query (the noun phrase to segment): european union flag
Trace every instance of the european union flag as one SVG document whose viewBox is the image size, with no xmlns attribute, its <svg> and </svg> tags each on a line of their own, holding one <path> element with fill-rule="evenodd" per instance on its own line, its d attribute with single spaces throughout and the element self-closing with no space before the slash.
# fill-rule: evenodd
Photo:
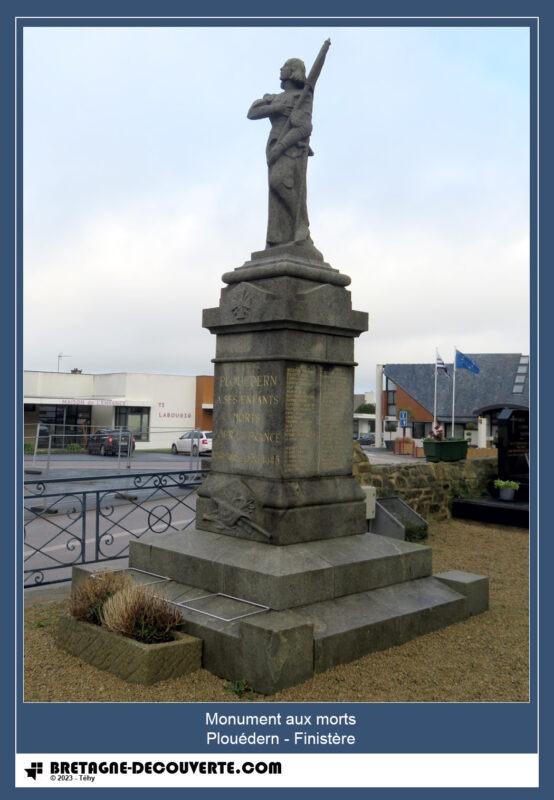
<svg viewBox="0 0 554 800">
<path fill-rule="evenodd" d="M 456 369 L 466 369 L 475 374 L 479 374 L 480 370 L 479 366 L 470 358 L 466 355 L 457 350 L 456 349 L 456 354 L 455 365 Z"/>
</svg>

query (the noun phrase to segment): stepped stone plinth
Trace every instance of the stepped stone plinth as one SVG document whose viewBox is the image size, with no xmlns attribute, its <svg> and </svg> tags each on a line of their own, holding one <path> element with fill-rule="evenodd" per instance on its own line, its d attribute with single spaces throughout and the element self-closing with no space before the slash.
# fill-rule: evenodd
<svg viewBox="0 0 554 800">
<path fill-rule="evenodd" d="M 204 325 L 216 334 L 214 428 L 212 471 L 198 491 L 196 528 L 162 535 L 150 534 L 130 545 L 130 566 L 170 578 L 157 590 L 180 607 L 185 631 L 204 640 L 203 661 L 205 668 L 231 680 L 245 680 L 257 691 L 270 693 L 310 678 L 314 673 L 466 618 L 476 607 L 461 578 L 457 585 L 432 577 L 431 548 L 366 532 L 365 497 L 352 475 L 353 339 L 367 328 L 367 314 L 352 311 L 348 277 L 324 264 L 289 251 L 257 254 L 246 265 L 226 274 L 219 307 L 204 311 Z"/>
</svg>

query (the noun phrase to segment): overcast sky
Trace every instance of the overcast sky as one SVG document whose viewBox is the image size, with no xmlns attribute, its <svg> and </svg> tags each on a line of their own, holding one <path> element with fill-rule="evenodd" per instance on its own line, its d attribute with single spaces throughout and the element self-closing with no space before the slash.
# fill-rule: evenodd
<svg viewBox="0 0 554 800">
<path fill-rule="evenodd" d="M 254 99 L 279 90 L 279 68 L 288 57 L 301 57 L 309 68 L 325 37 L 333 41 L 316 91 L 308 179 L 308 202 L 313 240 L 330 264 L 351 276 L 353 308 L 369 312 L 370 330 L 357 341 L 357 391 L 374 388 L 375 363 L 433 361 L 435 348 L 450 361 L 454 344 L 464 352 L 529 352 L 529 35 L 525 28 L 322 28 L 25 28 L 24 41 L 24 368 L 55 371 L 59 351 L 70 355 L 62 369 L 211 374 L 216 339 L 201 327 L 201 309 L 218 305 L 222 273 L 239 266 L 264 245 L 267 208 L 265 149 L 269 121 L 248 121 L 245 114 Z"/>
</svg>

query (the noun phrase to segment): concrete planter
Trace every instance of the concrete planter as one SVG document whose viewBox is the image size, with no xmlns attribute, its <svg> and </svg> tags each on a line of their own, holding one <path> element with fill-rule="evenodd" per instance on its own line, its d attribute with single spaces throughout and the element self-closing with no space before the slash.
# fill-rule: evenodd
<svg viewBox="0 0 554 800">
<path fill-rule="evenodd" d="M 465 439 L 457 439 L 435 440 L 424 440 L 423 445 L 426 458 L 429 462 L 453 462 L 467 459 L 468 443 Z"/>
<path fill-rule="evenodd" d="M 96 668 L 107 671 L 126 681 L 143 684 L 151 684 L 159 681 L 177 677 L 193 672 L 201 667 L 202 640 L 177 631 L 173 641 L 159 644 L 145 644 L 107 630 L 99 626 L 78 620 L 71 616 L 61 618 L 56 631 L 56 639 L 59 647 L 72 655 L 80 658 Z"/>
<path fill-rule="evenodd" d="M 515 489 L 511 488 L 499 488 L 499 499 L 503 501 L 513 501 L 515 496 Z"/>
</svg>

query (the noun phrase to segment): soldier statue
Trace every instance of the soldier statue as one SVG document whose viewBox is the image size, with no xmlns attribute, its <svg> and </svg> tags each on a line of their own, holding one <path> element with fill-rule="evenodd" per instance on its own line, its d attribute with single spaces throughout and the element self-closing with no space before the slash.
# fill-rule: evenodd
<svg viewBox="0 0 554 800">
<path fill-rule="evenodd" d="M 249 119 L 270 118 L 271 128 L 266 149 L 268 169 L 269 197 L 266 250 L 281 245 L 300 245 L 304 253 L 322 259 L 321 255 L 314 246 L 310 236 L 306 196 L 307 158 L 314 154 L 309 145 L 312 128 L 313 89 L 321 71 L 330 42 L 326 40 L 308 76 L 303 61 L 296 58 L 287 60 L 281 69 L 280 76 L 282 92 L 278 94 L 267 94 L 252 104 L 247 115 Z"/>
</svg>

